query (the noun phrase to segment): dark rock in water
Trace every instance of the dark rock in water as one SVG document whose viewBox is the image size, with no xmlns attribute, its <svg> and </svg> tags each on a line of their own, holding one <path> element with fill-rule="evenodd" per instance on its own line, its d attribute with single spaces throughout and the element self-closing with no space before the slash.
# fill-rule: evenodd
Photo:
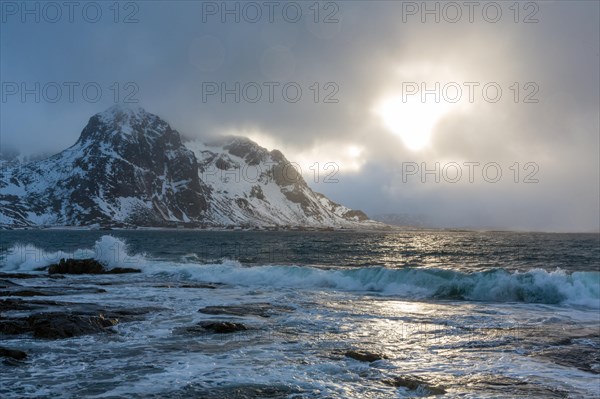
<svg viewBox="0 0 600 399">
<path fill-rule="evenodd" d="M 404 376 L 397 376 L 392 379 L 383 381 L 384 384 L 396 387 L 403 387 L 411 391 L 421 389 L 423 395 L 431 396 L 445 394 L 446 390 L 441 387 L 433 385 L 419 377 L 406 375 Z"/>
<path fill-rule="evenodd" d="M 57 313 L 67 313 L 62 310 L 68 308 L 68 314 L 88 316 L 97 316 L 102 315 L 106 318 L 116 318 L 128 321 L 138 320 L 142 316 L 148 313 L 165 310 L 167 308 L 153 307 L 119 308 L 113 308 L 101 306 L 93 303 L 71 302 L 56 301 L 50 300 L 34 300 L 6 299 L 0 301 L 0 312 L 16 310 L 25 311 L 41 311 Z M 3 319 L 0 315 L 0 323 L 4 320 L 18 320 L 16 319 Z"/>
<path fill-rule="evenodd" d="M 6 320 L 0 319 L 0 334 L 13 335 L 21 334 L 26 333 L 30 331 L 30 326 L 24 318 L 19 318 L 17 319 L 12 319 Z"/>
<path fill-rule="evenodd" d="M 199 323 L 198 322 L 198 326 L 205 330 L 220 334 L 226 333 L 230 333 L 247 330 L 247 327 L 243 324 L 224 321 L 203 321 Z"/>
<path fill-rule="evenodd" d="M 27 321 L 35 338 L 55 339 L 68 338 L 77 336 L 97 333 L 102 332 L 108 327 L 114 326 L 118 323 L 118 319 L 108 319 L 101 316 L 87 316 L 59 313 L 40 313 L 28 317 Z"/>
<path fill-rule="evenodd" d="M 141 272 L 141 270 L 132 268 L 123 268 L 119 267 L 108 270 L 107 271 L 101 263 L 93 259 L 61 259 L 58 264 L 53 264 L 48 267 L 48 274 L 112 274 L 135 273 Z"/>
<path fill-rule="evenodd" d="M 216 315 L 221 314 L 239 316 L 257 316 L 267 318 L 277 313 L 284 312 L 292 312 L 291 308 L 283 306 L 278 306 L 267 303 L 251 303 L 247 304 L 226 306 L 208 306 L 198 310 L 202 313 Z"/>
<path fill-rule="evenodd" d="M 105 307 L 92 303 L 63 302 L 46 300 L 35 300 L 5 299 L 0 302 L 0 334 L 13 335 L 31 333 L 35 338 L 58 339 L 109 331 L 107 328 L 115 325 L 119 322 L 126 322 L 140 320 L 147 313 L 164 310 L 164 308 L 151 307 L 129 308 L 117 308 Z M 27 316 L 21 315 L 14 317 L 6 317 L 1 312 L 14 311 L 36 312 Z M 82 288 L 83 292 L 90 289 Z"/>
<path fill-rule="evenodd" d="M 106 318 L 102 316 L 94 316 L 78 315 L 63 313 L 48 312 L 46 313 L 39 313 L 26 317 L 7 319 L 0 319 L 0 333 L 10 335 L 32 333 L 35 338 L 55 339 L 68 338 L 83 335 L 92 334 L 105 331 L 106 328 L 116 325 L 119 320 Z"/>
<path fill-rule="evenodd" d="M 0 357 L 5 357 L 18 360 L 23 360 L 27 358 L 27 354 L 25 352 L 0 346 Z"/>
<path fill-rule="evenodd" d="M 22 300 L 18 299 L 5 299 L 0 301 L 0 311 L 24 310 L 28 310 L 37 305 L 33 302 L 26 302 Z M 53 301 L 48 301 L 51 302 Z"/>
<path fill-rule="evenodd" d="M 61 259 L 58 264 L 53 264 L 48 267 L 48 274 L 103 274 L 105 270 L 103 265 L 97 261 L 93 259 Z"/>
<path fill-rule="evenodd" d="M 346 352 L 345 351 L 344 355 L 353 359 L 364 362 L 371 362 L 384 359 L 388 359 L 387 355 L 382 354 L 365 351 L 350 350 Z"/>
<path fill-rule="evenodd" d="M 245 331 L 249 329 L 243 324 L 225 321 L 213 320 L 208 321 L 203 321 L 193 326 L 178 328 L 174 332 L 194 335 L 211 334 L 227 334 L 241 331 Z"/>
</svg>

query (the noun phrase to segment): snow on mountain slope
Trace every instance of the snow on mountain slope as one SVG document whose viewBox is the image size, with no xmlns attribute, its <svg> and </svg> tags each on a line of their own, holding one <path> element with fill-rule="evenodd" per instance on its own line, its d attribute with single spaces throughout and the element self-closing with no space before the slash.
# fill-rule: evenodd
<svg viewBox="0 0 600 399">
<path fill-rule="evenodd" d="M 228 225 L 248 224 L 265 226 L 274 225 L 325 227 L 356 227 L 361 222 L 367 221 L 368 217 L 360 211 L 352 211 L 329 200 L 323 195 L 313 192 L 293 166 L 278 150 L 269 151 L 248 139 L 241 137 L 227 137 L 215 142 L 206 144 L 197 141 L 186 143 L 187 147 L 193 150 L 198 160 L 200 177 L 212 190 L 212 208 L 215 219 L 219 224 Z"/>
<path fill-rule="evenodd" d="M 2 164 L 0 175 L 0 227 L 48 226 L 146 226 L 171 227 L 182 224 L 193 227 L 226 226 L 368 227 L 376 225 L 360 211 L 354 211 L 328 200 L 324 195 L 313 192 L 278 150 L 270 152 L 244 137 L 229 137 L 208 145 L 198 142 L 182 143 L 178 132 L 157 116 L 136 107 L 115 106 L 91 117 L 76 143 L 71 147 L 45 160 L 16 165 Z"/>
<path fill-rule="evenodd" d="M 159 225 L 166 221 L 183 221 L 201 218 L 206 212 L 206 187 L 202 185 L 197 176 L 197 164 L 194 155 L 181 144 L 180 135 L 161 119 L 138 108 L 114 107 L 93 116 L 83 130 L 78 141 L 71 147 L 47 159 L 4 169 L 0 177 L 0 224 L 11 226 L 50 225 Z"/>
</svg>

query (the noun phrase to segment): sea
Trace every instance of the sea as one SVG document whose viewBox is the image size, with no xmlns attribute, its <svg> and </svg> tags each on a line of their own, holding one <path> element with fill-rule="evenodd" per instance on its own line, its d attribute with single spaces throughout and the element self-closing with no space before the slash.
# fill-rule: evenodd
<svg viewBox="0 0 600 399">
<path fill-rule="evenodd" d="M 25 351 L 29 355 L 24 362 L 0 362 L 0 397 L 97 398 L 394 398 L 417 397 L 478 398 L 600 398 L 600 235 L 461 231 L 197 231 L 183 230 L 42 230 L 0 231 L 0 273 L 32 273 L 32 278 L 7 280 L 33 288 L 61 287 L 61 295 L 45 299 L 122 308 L 154 308 L 138 320 L 120 322 L 106 333 L 51 340 L 24 335 L 0 335 L 0 345 Z M 69 275 L 51 280 L 42 268 L 63 258 L 94 258 L 108 267 L 141 268 L 141 273 L 110 275 Z M 246 330 L 225 334 L 193 334 L 184 329 L 210 319 L 245 324 Z M 260 304 L 268 314 L 209 314 L 198 311 L 206 307 L 249 306 Z M 100 287 L 102 292 L 70 290 L 63 287 Z M 351 351 L 375 355 L 368 361 L 350 355 Z"/>
</svg>

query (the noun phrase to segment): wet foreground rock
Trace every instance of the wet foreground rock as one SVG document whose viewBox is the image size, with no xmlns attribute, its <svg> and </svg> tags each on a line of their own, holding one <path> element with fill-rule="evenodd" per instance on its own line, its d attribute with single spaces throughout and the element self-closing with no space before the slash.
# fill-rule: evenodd
<svg viewBox="0 0 600 399">
<path fill-rule="evenodd" d="M 51 274 L 113 274 L 136 273 L 140 273 L 141 269 L 116 267 L 118 268 L 107 269 L 99 262 L 93 259 L 61 259 L 58 264 L 53 264 L 48 266 L 48 273 Z"/>
<path fill-rule="evenodd" d="M 0 334 L 8 335 L 31 334 L 36 338 L 47 339 L 61 339 L 92 334 L 110 332 L 110 328 L 121 322 L 140 320 L 148 313 L 163 310 L 162 308 L 145 307 L 139 308 L 109 308 L 93 303 L 86 303 L 64 302 L 49 300 L 26 300 L 12 299 L 0 300 Z M 19 311 L 18 316 L 7 316 L 6 312 Z M 25 316 L 20 315 L 23 311 L 31 313 Z"/>
<path fill-rule="evenodd" d="M 596 333 L 592 334 L 565 338 L 564 340 L 557 342 L 553 345 L 532 353 L 532 355 L 547 359 L 557 364 L 567 367 L 572 367 L 593 374 L 600 374 L 600 350 L 596 349 L 600 347 L 600 334 Z"/>
<path fill-rule="evenodd" d="M 199 323 L 196 326 L 205 331 L 209 331 L 214 333 L 221 334 L 231 333 L 241 331 L 245 331 L 248 329 L 244 324 L 224 321 L 203 321 Z"/>
<path fill-rule="evenodd" d="M 349 350 L 344 353 L 344 356 L 360 361 L 365 362 L 373 362 L 379 360 L 388 359 L 388 356 L 383 354 L 366 351 L 358 350 Z"/>
<path fill-rule="evenodd" d="M 102 315 L 97 316 L 77 315 L 65 313 L 58 313 L 49 312 L 35 314 L 27 317 L 7 319 L 0 319 L 0 333 L 10 335 L 30 333 L 36 338 L 49 339 L 62 339 L 108 331 L 106 327 L 112 327 L 118 323 L 118 319 L 112 318 L 106 318 Z"/>
<path fill-rule="evenodd" d="M 29 317 L 27 321 L 33 333 L 34 337 L 48 339 L 59 339 L 104 332 L 107 327 L 111 327 L 118 324 L 118 319 L 105 318 L 104 316 L 86 316 L 67 314 L 40 313 Z"/>
<path fill-rule="evenodd" d="M 446 393 L 446 390 L 442 387 L 434 385 L 426 381 L 421 378 L 416 376 L 405 375 L 403 376 L 397 376 L 391 379 L 385 380 L 383 382 L 384 384 L 400 388 L 405 388 L 410 391 L 415 391 L 419 393 L 419 396 L 428 396 L 441 395 Z"/>
<path fill-rule="evenodd" d="M 24 352 L 19 350 L 7 348 L 2 346 L 0 346 L 0 357 L 3 357 L 18 360 L 23 360 L 27 358 L 27 354 Z"/>
</svg>

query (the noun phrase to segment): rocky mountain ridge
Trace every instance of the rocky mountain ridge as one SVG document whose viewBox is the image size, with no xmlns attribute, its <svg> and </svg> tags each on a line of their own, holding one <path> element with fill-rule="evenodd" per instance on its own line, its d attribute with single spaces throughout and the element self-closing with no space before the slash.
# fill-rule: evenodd
<svg viewBox="0 0 600 399">
<path fill-rule="evenodd" d="M 62 226 L 113 227 L 174 227 L 341 228 L 356 228 L 377 226 L 362 212 L 344 207 L 313 191 L 279 150 L 269 151 L 244 137 L 225 137 L 209 144 L 196 141 L 183 143 L 180 134 L 162 119 L 138 107 L 113 106 L 107 110 L 92 116 L 74 146 L 46 159 L 17 165 L 4 164 L 0 176 L 0 226 L 9 228 Z"/>
</svg>

